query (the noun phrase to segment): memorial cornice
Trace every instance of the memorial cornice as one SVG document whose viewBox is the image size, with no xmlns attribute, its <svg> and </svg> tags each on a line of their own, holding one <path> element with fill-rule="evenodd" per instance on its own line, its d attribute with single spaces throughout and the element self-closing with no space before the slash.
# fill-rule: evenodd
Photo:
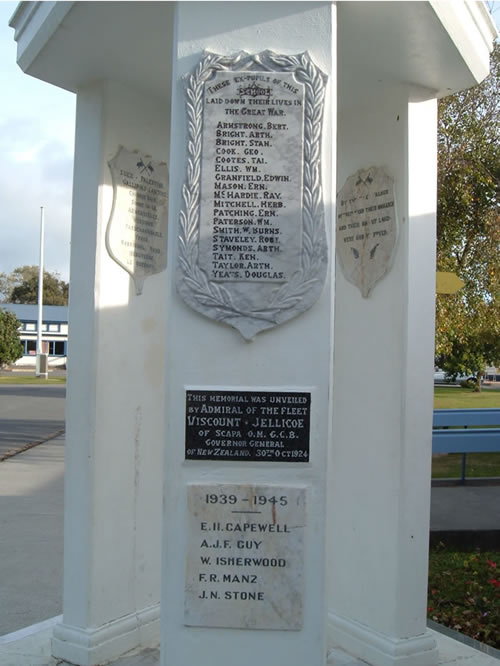
<svg viewBox="0 0 500 666">
<path fill-rule="evenodd" d="M 483 2 L 473 1 L 451 2 L 447 0 L 430 0 L 429 3 L 438 18 L 450 37 L 478 83 L 489 74 L 489 56 L 494 41 L 498 36 L 497 30 L 492 17 Z"/>
<path fill-rule="evenodd" d="M 489 72 L 489 55 L 498 32 L 484 3 L 473 0 L 429 0 L 425 2 L 338 2 L 339 84 L 345 98 L 339 101 L 347 106 L 356 103 L 356 86 L 366 91 L 378 85 L 401 83 L 408 86 L 409 99 L 415 101 L 443 96 L 479 83 Z M 168 99 L 170 92 L 170 62 L 174 2 L 30 2 L 26 1 L 19 4 L 10 21 L 18 47 L 17 61 L 22 70 L 28 74 L 73 92 L 97 80 L 109 79 L 119 81 L 160 98 Z"/>
</svg>

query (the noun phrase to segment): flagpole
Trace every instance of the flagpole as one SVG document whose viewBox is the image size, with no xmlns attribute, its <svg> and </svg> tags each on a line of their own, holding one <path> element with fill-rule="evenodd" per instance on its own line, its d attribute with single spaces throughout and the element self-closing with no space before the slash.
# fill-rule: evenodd
<svg viewBox="0 0 500 666">
<path fill-rule="evenodd" d="M 38 310 L 37 333 L 37 345 L 36 368 L 36 376 L 42 376 L 47 378 L 47 356 L 42 354 L 42 343 L 43 303 L 43 285 L 44 263 L 44 207 L 40 206 L 40 245 L 39 268 L 38 293 Z"/>
</svg>

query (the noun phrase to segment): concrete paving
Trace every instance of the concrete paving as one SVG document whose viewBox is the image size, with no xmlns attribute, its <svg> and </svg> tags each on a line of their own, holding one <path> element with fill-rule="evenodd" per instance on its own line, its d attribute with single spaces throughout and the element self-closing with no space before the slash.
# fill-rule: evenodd
<svg viewBox="0 0 500 666">
<path fill-rule="evenodd" d="M 0 636 L 62 613 L 63 525 L 64 439 L 59 437 L 0 462 Z"/>
<path fill-rule="evenodd" d="M 50 641 L 54 625 L 61 619 L 54 618 L 49 621 L 8 636 L 0 637 L 0 666 L 71 666 L 66 662 L 57 660 L 50 656 Z M 429 630 L 436 640 L 439 653 L 438 666 L 498 666 L 498 659 L 480 652 L 433 630 Z M 132 651 L 109 664 L 113 666 L 160 666 L 160 650 L 158 645 Z M 338 648 L 334 648 L 329 651 L 327 662 L 327 666 L 367 666 L 367 663 L 356 658 Z"/>
</svg>

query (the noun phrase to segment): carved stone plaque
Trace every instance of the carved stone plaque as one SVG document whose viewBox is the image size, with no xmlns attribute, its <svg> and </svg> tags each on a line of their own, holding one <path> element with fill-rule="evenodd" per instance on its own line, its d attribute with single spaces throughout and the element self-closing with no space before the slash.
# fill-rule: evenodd
<svg viewBox="0 0 500 666">
<path fill-rule="evenodd" d="M 321 187 L 321 128 L 326 77 L 313 63 L 308 55 L 286 56 L 266 51 L 255 56 L 241 52 L 232 58 L 208 53 L 187 80 L 188 164 L 180 222 L 177 287 L 184 300 L 198 312 L 233 326 L 248 340 L 259 332 L 284 322 L 309 308 L 319 296 L 324 282 L 328 260 Z"/>
<path fill-rule="evenodd" d="M 305 509 L 305 487 L 210 484 L 188 486 L 188 523 L 187 530 L 185 602 L 185 625 L 195 626 L 279 630 L 301 630 L 303 622 L 303 589 Z"/>
<path fill-rule="evenodd" d="M 383 168 L 372 167 L 366 170 L 360 170 L 348 178 L 337 196 L 337 220 L 336 241 L 337 253 L 345 278 L 359 288 L 363 297 L 367 297 L 377 281 L 388 271 L 392 263 L 397 237 L 397 223 L 394 186 L 394 181 Z"/>
<path fill-rule="evenodd" d="M 134 280 L 137 294 L 141 294 L 145 278 L 166 269 L 166 257 L 168 189 L 168 172 L 166 163 L 154 161 L 151 157 L 137 151 L 132 152 L 120 146 L 116 156 L 108 163 L 111 172 L 113 185 L 113 205 L 106 233 L 106 246 L 109 254 L 117 263 L 129 273 Z"/>
<path fill-rule="evenodd" d="M 185 456 L 187 460 L 247 461 L 293 463 L 309 461 L 309 441 L 311 394 L 307 392 L 243 391 L 188 389 L 186 393 L 186 419 Z"/>
</svg>

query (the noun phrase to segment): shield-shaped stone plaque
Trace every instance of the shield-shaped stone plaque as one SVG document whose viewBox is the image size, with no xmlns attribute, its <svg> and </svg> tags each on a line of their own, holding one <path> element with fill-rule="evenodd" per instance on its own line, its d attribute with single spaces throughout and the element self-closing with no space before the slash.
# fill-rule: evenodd
<svg viewBox="0 0 500 666">
<path fill-rule="evenodd" d="M 166 259 L 168 188 L 168 172 L 166 163 L 153 160 L 151 156 L 135 151 L 129 151 L 122 146 L 114 158 L 108 162 L 112 177 L 113 189 L 113 204 L 106 232 L 106 245 L 109 255 L 134 278 L 136 294 L 141 294 L 145 278 L 166 269 Z"/>
<path fill-rule="evenodd" d="M 336 242 L 337 254 L 344 274 L 347 280 L 359 288 L 363 297 L 367 297 L 377 281 L 388 271 L 392 263 L 397 240 L 397 219 L 394 188 L 394 181 L 383 168 L 373 167 L 366 170 L 360 170 L 348 178 L 337 196 L 337 219 Z"/>
<path fill-rule="evenodd" d="M 186 80 L 188 131 L 187 175 L 183 189 L 183 205 L 180 217 L 177 287 L 185 302 L 202 314 L 235 327 L 248 340 L 259 332 L 284 322 L 309 308 L 319 296 L 324 282 L 328 259 L 321 186 L 321 130 L 326 77 L 314 64 L 307 53 L 291 56 L 265 51 L 254 56 L 243 52 L 231 57 L 208 53 Z"/>
</svg>

